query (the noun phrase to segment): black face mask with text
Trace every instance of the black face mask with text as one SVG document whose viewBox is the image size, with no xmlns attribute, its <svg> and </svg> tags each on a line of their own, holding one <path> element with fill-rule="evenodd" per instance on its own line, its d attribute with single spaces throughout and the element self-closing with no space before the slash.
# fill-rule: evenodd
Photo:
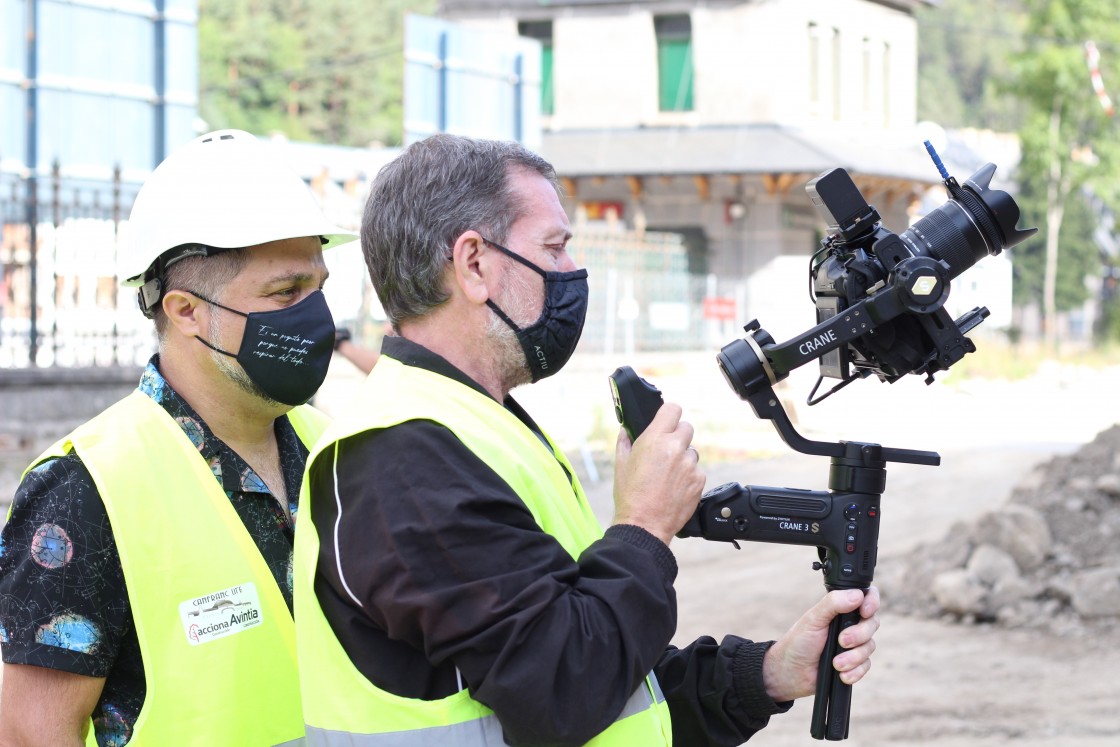
<svg viewBox="0 0 1120 747">
<path fill-rule="evenodd" d="M 293 406 L 304 404 L 312 397 L 325 380 L 334 345 L 335 323 L 322 291 L 315 291 L 305 299 L 289 307 L 272 311 L 244 313 L 215 302 L 193 291 L 188 291 L 207 303 L 246 318 L 245 332 L 237 355 L 220 349 L 196 335 L 198 340 L 215 351 L 237 360 L 249 378 L 268 397 L 278 402 Z"/>
<path fill-rule="evenodd" d="M 586 316 L 589 292 L 586 269 L 564 272 L 545 271 L 514 252 L 487 239 L 483 239 L 486 243 L 533 270 L 544 278 L 544 304 L 541 315 L 532 325 L 522 329 L 489 298 L 486 303 L 515 333 L 525 355 L 533 383 L 554 374 L 562 368 L 572 355 L 581 336 Z"/>
</svg>

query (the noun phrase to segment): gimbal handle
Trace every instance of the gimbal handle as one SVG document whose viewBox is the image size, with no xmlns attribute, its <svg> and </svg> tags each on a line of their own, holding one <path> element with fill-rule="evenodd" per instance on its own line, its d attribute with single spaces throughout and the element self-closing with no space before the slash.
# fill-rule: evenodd
<svg viewBox="0 0 1120 747">
<path fill-rule="evenodd" d="M 754 321 L 746 327 L 747 337 L 723 347 L 717 359 L 722 373 L 733 390 L 750 404 L 758 417 L 772 422 L 783 440 L 794 450 L 804 454 L 831 457 L 829 486 L 831 491 L 851 491 L 873 497 L 876 504 L 885 487 L 885 462 L 890 461 L 935 466 L 941 462 L 937 452 L 882 447 L 877 444 L 850 442 L 824 442 L 807 439 L 796 431 L 772 386 L 789 372 L 786 368 L 777 376 L 767 352 L 773 353 L 772 338 Z M 857 610 L 836 617 L 831 621 L 826 644 L 820 659 L 810 735 L 815 739 L 842 740 L 848 737 L 852 694 L 850 685 L 844 683 L 831 662 L 840 650 L 839 637 L 841 631 L 859 622 L 860 616 Z M 834 552 L 818 546 L 822 562 L 813 566 L 824 571 L 828 591 L 838 588 L 859 588 L 865 592 L 873 576 L 875 551 L 871 548 L 866 567 L 835 566 L 842 561 Z M 759 541 L 805 544 L 805 538 L 790 534 L 786 539 L 758 536 Z M 849 587 L 837 581 L 837 572 L 842 576 L 846 570 L 853 583 Z"/>
<path fill-rule="evenodd" d="M 859 622 L 859 610 L 837 616 L 830 623 L 828 638 L 819 663 L 818 676 L 810 731 L 813 739 L 835 741 L 848 738 L 852 692 L 852 686 L 843 682 L 840 678 L 840 674 L 832 665 L 832 660 L 839 651 L 846 650 L 837 642 L 841 631 Z"/>
</svg>

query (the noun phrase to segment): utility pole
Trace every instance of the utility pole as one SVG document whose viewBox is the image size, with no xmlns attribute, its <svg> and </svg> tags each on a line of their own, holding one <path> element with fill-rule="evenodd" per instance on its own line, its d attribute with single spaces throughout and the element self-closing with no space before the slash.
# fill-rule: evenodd
<svg viewBox="0 0 1120 747">
<path fill-rule="evenodd" d="M 26 214 L 29 231 L 29 279 L 30 283 L 29 320 L 29 364 L 36 367 L 39 342 L 37 325 L 38 321 L 37 298 L 38 289 L 37 266 L 38 180 L 37 69 L 38 0 L 26 0 L 26 45 L 27 49 L 25 86 L 27 91 L 26 102 L 26 167 L 28 172 Z"/>
<path fill-rule="evenodd" d="M 153 163 L 157 165 L 165 159 L 166 131 L 166 81 L 167 77 L 166 64 L 166 0 L 155 0 L 156 12 L 153 25 L 154 66 L 153 75 L 153 85 L 155 93 L 153 151 Z"/>
</svg>

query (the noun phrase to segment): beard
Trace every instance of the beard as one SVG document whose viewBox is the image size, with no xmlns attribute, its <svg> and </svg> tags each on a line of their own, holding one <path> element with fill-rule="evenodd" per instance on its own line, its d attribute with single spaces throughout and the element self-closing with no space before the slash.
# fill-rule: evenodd
<svg viewBox="0 0 1120 747">
<path fill-rule="evenodd" d="M 271 406 L 286 407 L 269 396 L 248 376 L 236 359 L 210 348 L 210 355 L 218 370 L 222 374 L 242 391 L 258 399 Z M 210 317 L 208 332 L 209 340 L 214 341 L 220 340 L 222 326 L 219 320 L 221 314 L 213 313 Z"/>
<path fill-rule="evenodd" d="M 532 382 L 532 376 L 524 350 L 515 331 L 491 309 L 486 334 L 493 347 L 503 387 L 507 392 L 518 386 Z M 538 319 L 529 308 L 531 298 L 534 292 L 529 283 L 509 260 L 511 266 L 505 277 L 509 279 L 494 302 L 521 330 L 531 325 Z"/>
</svg>

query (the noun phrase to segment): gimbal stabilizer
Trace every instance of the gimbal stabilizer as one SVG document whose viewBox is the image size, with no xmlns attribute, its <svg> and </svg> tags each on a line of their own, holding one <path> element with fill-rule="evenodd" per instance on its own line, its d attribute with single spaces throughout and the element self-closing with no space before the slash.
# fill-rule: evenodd
<svg viewBox="0 0 1120 747">
<path fill-rule="evenodd" d="M 965 334 L 989 316 L 987 308 L 977 307 L 954 321 L 944 307 L 951 281 L 985 256 L 992 256 L 1031 237 L 1037 229 L 1017 229 L 1020 210 L 1009 194 L 990 186 L 996 167 L 988 163 L 961 184 L 949 175 L 928 140 L 925 145 L 942 178 L 950 199 L 898 235 L 886 229 L 844 169 L 833 169 L 808 182 L 806 190 L 828 224 L 828 235 L 810 261 L 811 294 L 817 307 L 818 325 L 779 345 L 755 320 L 745 326 L 746 336 L 723 347 L 717 358 L 722 374 L 739 397 L 749 403 L 759 418 L 772 421 L 784 441 L 797 452 L 831 458 L 828 492 L 727 484 L 708 491 L 678 536 L 732 542 L 740 540 L 816 546 L 826 589 L 868 589 L 876 566 L 881 497 L 885 486 L 886 461 L 938 466 L 941 457 L 933 452 L 888 448 L 872 443 L 811 441 L 797 433 L 772 388 L 795 368 L 820 358 L 821 374 L 843 382 L 808 404 L 814 404 L 851 381 L 872 375 L 891 383 L 908 374 L 925 374 L 927 382 L 976 349 Z M 820 664 L 811 732 L 815 739 L 841 740 L 848 736 L 851 691 L 832 666 L 841 629 L 859 622 L 858 611 L 834 618 Z M 624 366 L 610 376 L 617 417 L 634 440 L 645 429 L 661 403 L 661 393 Z"/>
<path fill-rule="evenodd" d="M 811 441 L 798 434 L 763 371 L 763 358 L 752 353 L 759 347 L 749 332 L 763 333 L 754 322 L 747 327 L 749 343 L 740 339 L 724 347 L 719 356 L 720 366 L 733 389 L 750 404 L 759 418 L 772 421 L 784 441 L 799 453 L 831 457 L 828 492 L 728 483 L 705 492 L 695 513 L 677 535 L 735 543 L 742 540 L 817 547 L 819 559 L 812 568 L 823 572 L 826 589 L 868 588 L 873 580 L 876 562 L 881 496 L 885 487 L 886 461 L 938 465 L 941 459 L 937 453 L 880 447 L 872 443 Z M 837 640 L 841 630 L 860 621 L 858 611 L 837 617 L 831 623 L 827 643 L 821 657 L 810 735 L 817 739 L 839 740 L 847 738 L 852 687 L 842 682 L 830 661 L 841 649 Z M 660 392 L 639 377 L 628 367 L 619 368 L 610 378 L 618 418 L 634 439 L 644 430 L 662 402 Z"/>
<path fill-rule="evenodd" d="M 877 557 L 881 498 L 886 480 L 885 465 L 887 461 L 937 466 L 941 457 L 933 452 L 888 448 L 873 443 L 812 441 L 797 433 L 764 372 L 764 349 L 751 334 L 766 335 L 754 321 L 747 327 L 748 337 L 725 346 L 718 357 L 720 367 L 732 388 L 749 403 L 759 418 L 772 421 L 784 441 L 795 450 L 804 454 L 830 457 L 828 492 L 727 483 L 705 493 L 696 511 L 677 536 L 732 542 L 743 540 L 817 547 L 819 560 L 812 566 L 823 572 L 825 589 L 867 589 L 873 580 Z M 830 662 L 841 649 L 837 640 L 841 630 L 860 621 L 858 610 L 833 619 L 821 658 L 810 733 L 815 739 L 840 740 L 848 737 L 852 686 L 843 683 Z"/>
</svg>

